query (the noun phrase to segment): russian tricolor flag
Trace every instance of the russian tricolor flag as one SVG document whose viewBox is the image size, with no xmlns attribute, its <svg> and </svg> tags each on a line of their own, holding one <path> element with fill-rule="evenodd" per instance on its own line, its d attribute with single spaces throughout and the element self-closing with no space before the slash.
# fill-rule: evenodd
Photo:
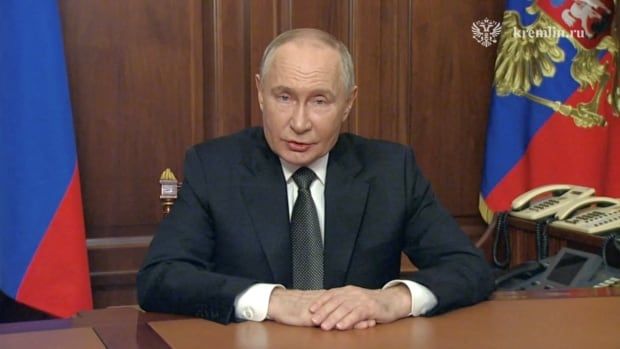
<svg viewBox="0 0 620 349">
<path fill-rule="evenodd" d="M 81 194 L 74 133 L 58 8 L 55 0 L 1 0 L 0 5 L 0 287 L 3 292 L 17 301 L 59 317 L 68 317 L 81 310 L 92 308 Z"/>
<path fill-rule="evenodd" d="M 513 199 L 520 194 L 535 187 L 554 183 L 582 185 L 595 188 L 598 194 L 620 198 L 620 93 L 616 68 L 618 41 L 611 33 L 615 11 L 614 0 L 509 0 L 504 16 L 496 66 L 492 104 L 487 132 L 487 139 L 480 207 L 481 214 L 488 220 L 493 212 L 508 210 Z"/>
</svg>

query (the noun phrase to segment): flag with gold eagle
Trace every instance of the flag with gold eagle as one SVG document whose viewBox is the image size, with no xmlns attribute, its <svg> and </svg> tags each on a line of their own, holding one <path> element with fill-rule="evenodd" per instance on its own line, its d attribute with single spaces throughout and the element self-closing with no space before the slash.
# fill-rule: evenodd
<svg viewBox="0 0 620 349">
<path fill-rule="evenodd" d="M 616 69 L 618 42 L 614 20 L 616 0 L 508 0 L 504 15 L 496 62 L 492 101 L 487 133 L 485 160 L 480 202 L 480 212 L 488 221 L 492 213 L 509 209 L 512 200 L 521 193 L 538 186 L 555 183 L 567 183 L 593 187 L 599 195 L 620 197 L 620 93 Z"/>
</svg>

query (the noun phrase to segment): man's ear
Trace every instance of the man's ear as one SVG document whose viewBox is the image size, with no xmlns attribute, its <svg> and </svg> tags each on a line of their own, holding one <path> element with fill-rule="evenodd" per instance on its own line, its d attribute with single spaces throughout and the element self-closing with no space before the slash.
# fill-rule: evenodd
<svg viewBox="0 0 620 349">
<path fill-rule="evenodd" d="M 257 90 L 257 94 L 259 106 L 261 111 L 263 111 L 263 103 L 262 86 L 262 82 L 259 74 L 256 74 L 255 77 L 255 82 Z"/>
<path fill-rule="evenodd" d="M 344 122 L 347 120 L 354 103 L 357 97 L 358 87 L 357 85 L 352 88 L 350 93 L 347 99 L 346 106 L 345 110 L 344 110 L 342 122 Z"/>
</svg>

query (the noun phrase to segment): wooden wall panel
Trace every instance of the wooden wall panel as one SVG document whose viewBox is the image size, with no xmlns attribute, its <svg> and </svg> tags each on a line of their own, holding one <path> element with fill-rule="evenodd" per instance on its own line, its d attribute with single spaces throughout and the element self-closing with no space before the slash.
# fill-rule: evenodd
<svg viewBox="0 0 620 349">
<path fill-rule="evenodd" d="M 290 21 L 284 20 L 285 23 L 290 22 L 292 28 L 308 28 L 306 27 L 317 28 L 329 32 L 348 45 L 349 43 L 349 24 L 350 18 L 349 14 L 350 6 L 350 1 L 316 0 L 312 1 L 302 0 L 282 0 L 282 2 L 289 1 Z M 287 15 L 286 12 L 281 15 Z"/>
<path fill-rule="evenodd" d="M 202 88 L 202 63 L 193 51 L 202 49 L 202 36 L 193 32 L 191 17 L 200 15 L 199 2 L 179 2 L 174 0 L 113 2 L 97 1 L 63 0 L 61 4 L 73 107 L 75 119 L 84 204 L 89 237 L 117 236 L 118 228 L 123 229 L 123 236 L 145 234 L 142 226 L 156 224 L 160 218 L 153 195 L 159 173 L 175 159 L 179 164 L 184 150 L 202 136 L 202 98 L 195 98 Z"/>
<path fill-rule="evenodd" d="M 422 168 L 440 198 L 472 238 L 481 234 L 483 226 L 477 212 L 477 203 L 494 58 L 496 47 L 484 48 L 472 40 L 470 28 L 473 21 L 485 18 L 500 20 L 505 1 L 359 0 L 143 0 L 122 1 L 88 0 L 60 0 L 77 136 L 91 268 L 96 306 L 135 303 L 134 276 L 159 218 L 157 177 L 165 167 L 171 167 L 181 178 L 183 154 L 190 145 L 262 123 L 253 80 L 265 47 L 274 36 L 290 28 L 315 27 L 332 33 L 350 47 L 355 62 L 359 93 L 357 103 L 344 129 L 367 137 L 384 139 L 412 145 Z"/>
<path fill-rule="evenodd" d="M 358 86 L 358 97 L 349 117 L 346 131 L 362 135 L 367 137 L 380 138 L 379 132 L 381 128 L 381 119 L 377 117 L 364 117 L 368 115 L 380 115 L 382 94 L 381 83 L 381 69 L 382 61 L 380 36 L 382 27 L 381 16 L 374 15 L 381 12 L 381 2 L 376 1 L 354 2 L 351 11 L 351 41 L 348 46 L 353 57 L 355 66 L 356 82 Z"/>
<path fill-rule="evenodd" d="M 414 0 L 412 12 L 412 77 L 411 98 L 412 106 L 410 129 L 411 143 L 416 151 L 418 161 L 433 184 L 440 199 L 455 216 L 478 216 L 477 204 L 483 158 L 486 124 L 496 46 L 485 48 L 472 39 L 471 26 L 473 21 L 487 17 L 500 20 L 504 1 L 487 1 L 467 0 L 455 2 Z"/>
<path fill-rule="evenodd" d="M 266 47 L 269 43 L 277 34 L 290 28 L 290 22 L 281 23 L 280 19 L 285 17 L 290 19 L 288 8 L 282 6 L 281 1 L 275 0 L 256 0 L 250 2 L 250 69 L 251 91 L 250 125 L 261 125 L 262 119 L 257 97 L 257 90 L 254 83 L 254 77 L 258 72 L 263 53 Z M 288 15 L 283 16 L 283 11 Z"/>
<path fill-rule="evenodd" d="M 248 3 L 243 1 L 213 0 L 205 2 L 206 8 L 204 22 L 204 28 L 206 40 L 204 45 L 206 75 L 205 98 L 206 105 L 205 116 L 207 121 L 205 133 L 208 139 L 236 132 L 250 125 L 251 90 L 251 75 L 249 38 L 249 12 Z"/>
<path fill-rule="evenodd" d="M 410 44 L 412 37 L 410 29 L 410 2 L 406 0 L 391 0 L 389 1 L 355 1 L 352 11 L 352 40 L 350 47 L 356 66 L 357 83 L 359 87 L 358 98 L 355 109 L 350 121 L 349 131 L 368 137 L 408 144 L 407 132 L 408 130 L 410 101 L 411 59 Z"/>
<path fill-rule="evenodd" d="M 152 235 L 160 219 L 157 197 L 159 173 L 166 167 L 173 167 L 180 176 L 184 149 L 204 138 L 203 103 L 202 21 L 202 5 L 200 1 L 183 1 L 169 0 L 147 1 L 62 0 L 60 2 L 73 109 L 77 135 L 78 154 L 89 249 L 89 257 L 95 296 L 106 290 L 96 278 L 107 273 L 124 286 L 115 289 L 128 289 L 133 293 L 135 272 L 139 264 L 136 259 L 127 259 L 119 248 L 128 237 L 135 236 Z M 109 300 L 107 296 L 95 297 L 95 306 L 101 306 L 116 303 L 135 303 L 135 296 L 124 292 L 123 299 Z M 98 239 L 114 238 L 109 245 L 100 245 Z M 122 268 L 111 263 L 115 258 L 124 262 Z M 146 248 L 147 241 L 142 243 L 142 251 Z"/>
</svg>

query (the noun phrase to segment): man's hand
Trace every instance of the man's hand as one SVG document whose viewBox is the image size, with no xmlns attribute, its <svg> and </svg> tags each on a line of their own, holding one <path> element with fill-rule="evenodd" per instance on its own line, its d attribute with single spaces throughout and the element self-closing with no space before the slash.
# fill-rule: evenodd
<svg viewBox="0 0 620 349">
<path fill-rule="evenodd" d="M 309 310 L 311 304 L 317 300 L 326 290 L 309 291 L 293 290 L 288 290 L 277 288 L 272 292 L 269 302 L 268 311 L 268 318 L 274 321 L 290 325 L 301 326 L 315 326 L 310 319 L 312 315 Z"/>
<path fill-rule="evenodd" d="M 312 315 L 311 320 L 314 325 L 326 330 L 330 330 L 334 328 L 341 330 L 356 328 L 372 327 L 376 323 L 388 323 L 407 316 L 411 310 L 411 295 L 408 287 L 402 284 L 382 290 L 371 290 L 353 286 L 332 289 L 324 292 L 310 306 L 309 311 Z"/>
<path fill-rule="evenodd" d="M 313 314 L 310 311 L 310 306 L 318 301 L 327 291 L 323 290 L 312 291 L 288 290 L 277 288 L 271 293 L 268 309 L 268 318 L 277 322 L 289 325 L 300 326 L 319 326 L 312 321 Z M 372 327 L 377 323 L 373 320 L 367 320 L 365 319 L 353 324 L 352 328 L 362 329 Z"/>
</svg>

